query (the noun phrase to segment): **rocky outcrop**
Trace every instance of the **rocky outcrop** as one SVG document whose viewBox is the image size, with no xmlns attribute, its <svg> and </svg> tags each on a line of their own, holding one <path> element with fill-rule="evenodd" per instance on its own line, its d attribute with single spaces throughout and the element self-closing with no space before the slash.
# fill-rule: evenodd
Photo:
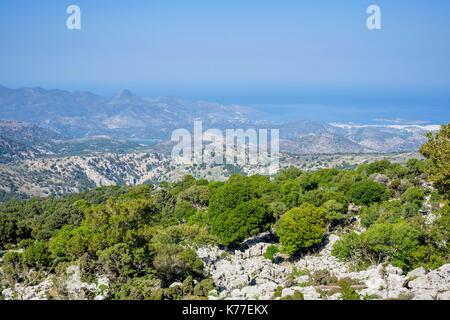
<svg viewBox="0 0 450 320">
<path fill-rule="evenodd" d="M 285 280 L 285 275 L 292 271 L 292 266 L 285 264 L 275 264 L 263 257 L 263 255 L 269 243 L 256 243 L 246 250 L 229 253 L 216 247 L 207 247 L 198 249 L 197 254 L 204 261 L 205 268 L 212 278 L 219 289 L 221 298 L 246 299 L 270 299 L 273 295 L 277 287 L 284 284 Z"/>
<path fill-rule="evenodd" d="M 32 286 L 17 283 L 14 288 L 8 288 L 3 290 L 2 294 L 5 300 L 46 300 L 50 299 L 81 300 L 88 299 L 103 300 L 107 298 L 109 290 L 109 282 L 108 278 L 101 276 L 98 277 L 96 283 L 86 283 L 81 280 L 81 272 L 80 267 L 76 265 L 73 265 L 68 267 L 65 274 L 58 277 L 56 276 L 48 276 L 44 281 Z"/>
<path fill-rule="evenodd" d="M 415 270 L 413 274 L 410 273 L 408 276 L 411 280 L 407 282 L 407 286 L 414 295 L 414 299 L 440 299 L 445 300 L 450 299 L 450 264 L 446 264 L 437 269 L 430 272 L 426 274 L 423 273 L 423 270 Z M 420 274 L 417 276 L 418 272 Z"/>
<path fill-rule="evenodd" d="M 330 235 L 325 244 L 318 252 L 302 256 L 293 262 L 285 261 L 277 264 L 263 257 L 264 253 L 270 243 L 265 241 L 268 237 L 258 237 L 246 241 L 246 248 L 240 251 L 228 252 L 213 246 L 198 249 L 197 253 L 204 263 L 205 268 L 220 291 L 210 299 L 246 299 L 250 300 L 265 299 L 278 299 L 294 295 L 295 291 L 301 292 L 305 300 L 317 300 L 321 299 L 338 300 L 343 298 L 341 293 L 324 294 L 323 287 L 312 283 L 311 275 L 318 271 L 328 270 L 329 274 L 337 279 L 352 279 L 357 285 L 353 286 L 361 298 L 378 299 L 405 299 L 428 300 L 437 299 L 450 300 L 450 264 L 444 265 L 437 269 L 429 272 L 422 267 L 414 270 L 405 275 L 401 269 L 390 265 L 380 264 L 358 272 L 351 271 L 349 265 L 343 263 L 330 254 L 334 243 L 340 238 L 335 235 Z M 292 272 L 301 270 L 301 275 Z"/>
</svg>

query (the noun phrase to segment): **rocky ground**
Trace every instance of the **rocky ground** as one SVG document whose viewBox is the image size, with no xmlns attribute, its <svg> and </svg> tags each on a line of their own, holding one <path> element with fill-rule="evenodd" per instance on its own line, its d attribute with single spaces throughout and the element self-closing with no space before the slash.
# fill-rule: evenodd
<svg viewBox="0 0 450 320">
<path fill-rule="evenodd" d="M 319 285 L 313 281 L 314 273 L 321 272 L 337 279 L 352 279 L 353 287 L 362 299 L 401 299 L 424 300 L 450 300 L 450 264 L 443 265 L 436 270 L 430 271 L 420 268 L 404 274 L 401 269 L 388 265 L 381 264 L 372 266 L 365 271 L 352 271 L 349 265 L 341 262 L 331 255 L 332 246 L 340 238 L 331 234 L 326 243 L 318 252 L 301 257 L 292 262 L 277 256 L 274 262 L 264 257 L 265 250 L 272 243 L 269 233 L 247 240 L 243 245 L 243 249 L 231 253 L 214 246 L 198 248 L 197 253 L 204 263 L 205 269 L 215 282 L 217 289 L 210 292 L 209 299 L 244 300 L 260 300 L 281 299 L 293 295 L 296 291 L 301 292 L 305 300 L 341 300 L 342 296 L 338 286 Z M 67 299 L 89 299 L 102 300 L 108 297 L 109 283 L 107 277 L 100 277 L 93 283 L 82 282 L 79 266 L 70 266 L 63 277 L 48 276 L 42 281 L 33 285 L 17 284 L 14 290 L 10 288 L 3 290 L 2 294 L 6 300 L 18 299 L 23 300 Z"/>
<path fill-rule="evenodd" d="M 108 294 L 109 286 L 109 280 L 105 277 L 99 277 L 95 283 L 87 283 L 82 281 L 81 276 L 81 272 L 79 266 L 74 265 L 68 267 L 65 274 L 61 277 L 49 276 L 42 281 L 34 285 L 30 285 L 16 284 L 15 289 L 9 288 L 5 289 L 2 293 L 5 300 L 46 300 L 51 299 L 64 300 L 68 300 L 72 299 L 77 300 L 89 299 L 100 300 L 104 300 Z"/>
<path fill-rule="evenodd" d="M 232 174 L 241 172 L 248 175 L 257 174 L 267 174 L 279 170 L 278 166 L 266 166 L 255 164 L 247 164 L 239 166 L 214 165 L 206 160 L 204 165 L 184 165 L 171 160 L 169 155 L 142 152 L 125 154 L 103 153 L 76 156 L 31 158 L 10 164 L 0 164 L 0 193 L 15 194 L 43 197 L 78 192 L 97 186 L 119 185 L 150 182 L 167 181 L 171 182 L 181 180 L 183 176 L 189 174 L 199 178 L 222 181 L 227 179 Z M 403 153 L 399 154 L 354 154 L 332 155 L 296 155 L 282 154 L 280 158 L 280 167 L 296 166 L 305 171 L 312 171 L 322 168 L 350 168 L 363 163 L 386 159 L 396 163 L 404 163 L 411 158 L 418 156 L 414 153 Z"/>
<path fill-rule="evenodd" d="M 338 279 L 351 279 L 358 284 L 353 286 L 362 299 L 403 299 L 426 300 L 450 300 L 450 264 L 444 265 L 436 270 L 428 272 L 423 268 L 416 269 L 405 275 L 401 269 L 388 265 L 375 265 L 363 271 L 352 272 L 350 266 L 339 261 L 331 255 L 332 245 L 340 238 L 331 234 L 327 243 L 319 252 L 299 258 L 293 262 L 283 261 L 276 263 L 264 258 L 263 254 L 270 243 L 264 235 L 248 242 L 246 250 L 229 253 L 214 247 L 199 248 L 197 252 L 218 288 L 218 292 L 211 293 L 209 299 L 238 299 L 245 300 L 268 299 L 278 299 L 293 295 L 295 291 L 301 292 L 305 300 L 316 300 L 327 299 L 338 300 L 342 298 L 341 294 L 332 286 L 322 286 L 313 284 L 311 277 L 316 272 L 329 271 L 330 276 L 334 276 Z"/>
</svg>

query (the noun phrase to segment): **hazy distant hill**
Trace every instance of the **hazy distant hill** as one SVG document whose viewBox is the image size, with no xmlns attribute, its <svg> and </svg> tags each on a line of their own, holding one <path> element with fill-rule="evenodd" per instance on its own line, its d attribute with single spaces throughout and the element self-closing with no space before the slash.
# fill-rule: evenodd
<svg viewBox="0 0 450 320">
<path fill-rule="evenodd" d="M 139 138 L 166 137 L 174 129 L 191 124 L 194 119 L 200 118 L 204 121 L 205 125 L 237 123 L 246 122 L 255 111 L 248 108 L 203 102 L 190 103 L 178 99 L 166 98 L 148 99 L 139 97 L 126 90 L 121 91 L 112 98 L 102 98 L 88 92 L 71 92 L 60 90 L 46 90 L 38 88 L 9 89 L 5 87 L 0 87 L 0 119 L 32 122 L 41 126 L 53 129 L 63 134 L 78 137 L 105 134 L 125 138 L 135 137 Z"/>
<path fill-rule="evenodd" d="M 165 97 L 152 99 L 139 97 L 124 89 L 111 98 L 103 98 L 88 92 L 71 92 L 60 90 L 47 90 L 40 88 L 9 89 L 0 85 L 0 119 L 30 122 L 41 127 L 35 138 L 24 143 L 16 139 L 4 138 L 0 147 L 4 158 L 8 158 L 8 151 L 19 150 L 18 155 L 38 155 L 46 152 L 49 146 L 47 139 L 55 139 L 55 135 L 68 138 L 83 138 L 103 135 L 110 141 L 102 141 L 101 145 L 113 143 L 107 148 L 108 152 L 128 149 L 128 142 L 121 142 L 114 139 L 152 139 L 169 140 L 171 132 L 178 128 L 186 128 L 192 131 L 192 124 L 195 119 L 201 119 L 205 129 L 212 127 L 221 129 L 232 128 L 280 128 L 281 148 L 283 152 L 302 154 L 317 154 L 381 152 L 402 152 L 415 151 L 425 140 L 424 135 L 431 130 L 437 130 L 436 126 L 402 125 L 376 125 L 332 124 L 314 121 L 295 121 L 279 124 L 262 121 L 262 114 L 251 108 L 233 105 L 229 106 L 210 102 L 189 102 L 174 98 Z M 72 148 L 67 144 L 65 150 L 77 151 L 78 147 Z M 95 143 L 89 151 L 95 151 Z M 82 148 L 86 149 L 87 145 L 84 141 Z M 43 127 L 52 131 L 44 131 Z"/>
<path fill-rule="evenodd" d="M 86 154 L 109 153 L 120 153 L 120 154 L 146 149 L 137 143 L 126 140 L 114 139 L 107 136 L 97 136 L 86 138 L 69 139 L 50 129 L 43 128 L 27 122 L 22 122 L 7 120 L 0 120 L 0 163 L 10 163 L 19 160 L 32 160 L 38 158 L 52 156 L 66 156 Z"/>
<path fill-rule="evenodd" d="M 53 154 L 55 150 L 55 140 L 62 138 L 56 132 L 38 127 L 32 124 L 13 121 L 0 121 L 0 163 L 5 162 L 9 162 L 14 160 L 34 158 L 46 154 Z"/>
<path fill-rule="evenodd" d="M 425 136 L 427 132 L 438 130 L 440 126 L 398 125 L 363 125 L 341 124 L 329 124 L 320 122 L 306 121 L 299 121 L 280 126 L 281 146 L 281 151 L 300 154 L 331 153 L 364 153 L 369 152 L 380 153 L 401 152 L 416 151 L 420 145 L 426 141 Z"/>
</svg>

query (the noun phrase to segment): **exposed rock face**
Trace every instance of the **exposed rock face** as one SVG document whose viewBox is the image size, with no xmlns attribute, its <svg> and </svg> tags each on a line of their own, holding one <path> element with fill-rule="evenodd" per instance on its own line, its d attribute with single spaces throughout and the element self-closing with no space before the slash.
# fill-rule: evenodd
<svg viewBox="0 0 450 320">
<path fill-rule="evenodd" d="M 6 300 L 38 300 L 59 299 L 82 300 L 87 299 L 104 300 L 108 296 L 109 286 L 109 281 L 106 277 L 101 276 L 97 279 L 97 283 L 88 284 L 81 280 L 81 272 L 79 266 L 75 265 L 67 267 L 66 274 L 60 277 L 50 276 L 40 283 L 33 286 L 25 286 L 18 283 L 14 289 L 10 288 L 3 290 L 2 294 Z"/>
<path fill-rule="evenodd" d="M 219 290 L 219 295 L 210 298 L 217 299 L 246 299 L 250 300 L 265 299 L 278 299 L 293 295 L 297 291 L 301 292 L 306 300 L 317 300 L 321 299 L 338 300 L 342 298 L 342 293 L 327 295 L 320 294 L 320 288 L 311 284 L 309 275 L 296 276 L 293 282 L 292 270 L 303 270 L 311 274 L 317 271 L 327 270 L 338 279 L 349 278 L 359 283 L 357 290 L 361 298 L 384 299 L 405 299 L 428 300 L 435 299 L 450 300 L 450 264 L 444 265 L 436 270 L 428 272 L 423 268 L 419 268 L 404 275 L 401 269 L 393 266 L 380 264 L 358 272 L 352 272 L 347 264 L 341 262 L 331 255 L 331 251 L 334 244 L 339 238 L 334 235 L 330 235 L 326 243 L 317 253 L 306 255 L 293 262 L 284 262 L 277 264 L 263 257 L 265 250 L 270 244 L 265 237 L 254 238 L 246 242 L 247 249 L 230 253 L 213 246 L 198 249 L 197 254 L 203 261 L 206 269 L 210 274 Z"/>
<path fill-rule="evenodd" d="M 262 256 L 270 243 L 258 243 L 253 245 L 248 249 L 244 251 L 235 251 L 232 255 L 215 247 L 200 248 L 197 252 L 198 256 L 203 260 L 206 269 L 211 275 L 215 283 L 220 288 L 220 296 L 223 298 L 244 299 L 270 299 L 273 295 L 277 286 L 285 284 L 285 275 L 291 272 L 293 268 L 289 265 L 279 264 L 274 264 Z"/>
<path fill-rule="evenodd" d="M 2 294 L 5 300 L 48 300 L 48 292 L 53 286 L 51 279 L 47 278 L 42 282 L 38 284 L 33 286 L 29 286 L 25 287 L 17 283 L 14 289 L 10 288 L 3 290 Z"/>
<path fill-rule="evenodd" d="M 335 257 L 330 254 L 335 243 L 340 238 L 335 235 L 330 235 L 326 241 L 326 245 L 316 254 L 304 256 L 294 263 L 298 269 L 307 269 L 311 271 L 318 270 L 328 270 L 338 277 L 342 278 L 348 275 L 349 269 L 347 265 L 341 262 Z"/>
<path fill-rule="evenodd" d="M 444 299 L 446 300 L 450 298 L 450 264 L 446 264 L 437 269 L 430 272 L 424 275 L 423 274 L 412 280 L 408 282 L 407 286 L 415 295 L 414 299 Z"/>
</svg>

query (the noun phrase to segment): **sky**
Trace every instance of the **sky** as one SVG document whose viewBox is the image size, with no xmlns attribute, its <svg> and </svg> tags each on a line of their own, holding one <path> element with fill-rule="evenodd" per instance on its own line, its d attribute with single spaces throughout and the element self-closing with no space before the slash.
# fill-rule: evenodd
<svg viewBox="0 0 450 320">
<path fill-rule="evenodd" d="M 427 107 L 433 120 L 442 117 L 450 121 L 450 0 L 347 0 L 343 1 L 329 0 L 300 1 L 280 0 L 230 0 L 222 1 L 200 0 L 113 0 L 57 0 L 1 0 L 0 5 L 0 84 L 11 87 L 37 86 L 73 90 L 87 90 L 103 95 L 112 95 L 115 91 L 126 88 L 146 96 L 170 95 L 194 99 L 215 100 L 221 102 L 260 105 L 350 105 L 354 108 L 420 108 Z M 67 30 L 66 25 L 66 7 L 76 3 L 81 9 L 81 30 Z M 382 30 L 368 30 L 366 26 L 367 6 L 377 4 L 381 9 Z"/>
</svg>

